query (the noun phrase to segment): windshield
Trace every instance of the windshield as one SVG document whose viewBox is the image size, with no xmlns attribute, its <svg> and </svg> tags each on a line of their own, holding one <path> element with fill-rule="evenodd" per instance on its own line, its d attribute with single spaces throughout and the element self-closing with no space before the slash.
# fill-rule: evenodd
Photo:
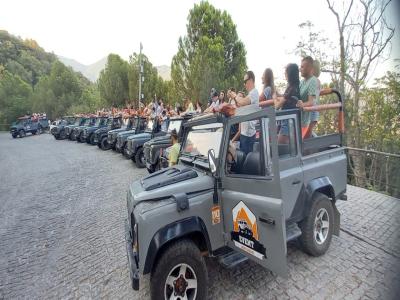
<svg viewBox="0 0 400 300">
<path fill-rule="evenodd" d="M 170 120 L 169 126 L 168 128 L 168 132 L 171 133 L 174 128 L 179 136 L 180 127 L 181 129 L 182 120 Z"/>
<path fill-rule="evenodd" d="M 148 130 L 152 131 L 154 122 L 153 120 L 148 120 L 146 128 L 146 130 Z"/>
<path fill-rule="evenodd" d="M 83 118 L 77 118 L 75 122 L 75 125 L 79 125 L 81 123 L 82 119 Z"/>
<path fill-rule="evenodd" d="M 86 119 L 83 124 L 82 126 L 88 126 L 89 125 L 91 120 L 90 119 Z"/>
<path fill-rule="evenodd" d="M 18 120 L 14 123 L 17 125 L 23 124 L 28 120 L 24 119 L 19 119 L 21 120 Z"/>
<path fill-rule="evenodd" d="M 213 123 L 199 126 L 195 126 L 191 128 L 187 136 L 185 144 L 183 148 L 182 153 L 186 155 L 195 156 L 199 155 L 207 158 L 209 149 L 214 149 L 216 158 L 218 157 L 223 131 L 223 123 Z"/>
<path fill-rule="evenodd" d="M 95 122 L 95 126 L 99 126 L 102 122 L 103 123 L 102 119 L 103 120 L 102 118 L 97 118 Z"/>
</svg>

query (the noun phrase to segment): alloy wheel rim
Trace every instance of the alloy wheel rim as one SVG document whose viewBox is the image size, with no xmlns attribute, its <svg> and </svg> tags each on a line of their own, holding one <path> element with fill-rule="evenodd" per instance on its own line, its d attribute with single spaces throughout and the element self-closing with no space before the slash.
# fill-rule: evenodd
<svg viewBox="0 0 400 300">
<path fill-rule="evenodd" d="M 196 275 L 193 269 L 187 264 L 181 263 L 172 268 L 167 277 L 165 282 L 164 293 L 164 298 L 167 300 L 171 299 L 178 300 L 192 300 L 196 299 L 197 291 L 197 284 L 198 284 Z"/>
<path fill-rule="evenodd" d="M 329 216 L 327 210 L 324 208 L 320 208 L 317 212 L 316 217 L 314 223 L 314 239 L 318 245 L 322 245 L 326 240 L 328 236 L 329 230 Z"/>
</svg>

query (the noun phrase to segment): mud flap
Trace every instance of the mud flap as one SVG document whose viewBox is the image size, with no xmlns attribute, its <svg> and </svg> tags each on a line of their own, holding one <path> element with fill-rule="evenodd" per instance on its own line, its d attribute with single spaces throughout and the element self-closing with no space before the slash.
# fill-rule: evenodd
<svg viewBox="0 0 400 300">
<path fill-rule="evenodd" d="M 333 234 L 337 236 L 339 236 L 340 230 L 340 214 L 335 204 L 336 203 L 332 203 L 333 210 L 334 214 L 334 219 Z"/>
</svg>

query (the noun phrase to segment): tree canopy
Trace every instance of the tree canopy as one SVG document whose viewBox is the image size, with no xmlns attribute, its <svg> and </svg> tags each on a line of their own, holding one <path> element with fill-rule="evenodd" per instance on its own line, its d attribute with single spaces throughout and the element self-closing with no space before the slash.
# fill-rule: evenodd
<svg viewBox="0 0 400 300">
<path fill-rule="evenodd" d="M 235 24 L 229 14 L 225 11 L 220 11 L 207 2 L 203 2 L 195 5 L 189 12 L 187 28 L 187 33 L 184 37 L 180 37 L 178 43 L 178 51 L 172 60 L 171 69 L 171 76 L 178 97 L 188 96 L 196 100 L 205 101 L 208 97 L 211 88 L 224 89 L 228 87 L 241 87 L 241 83 L 246 67 L 246 53 L 244 45 L 240 40 L 237 33 Z"/>
</svg>

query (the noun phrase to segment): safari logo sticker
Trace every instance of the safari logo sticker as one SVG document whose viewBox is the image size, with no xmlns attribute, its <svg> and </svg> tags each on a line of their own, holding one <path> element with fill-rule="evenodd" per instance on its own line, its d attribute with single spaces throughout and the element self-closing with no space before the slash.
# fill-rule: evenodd
<svg viewBox="0 0 400 300">
<path fill-rule="evenodd" d="M 235 245 L 235 246 L 260 259 L 266 258 L 266 250 L 264 246 L 259 242 L 259 236 L 256 217 L 246 205 L 241 201 L 232 209 L 233 219 L 233 230 L 231 233 L 231 237 Z"/>
</svg>

